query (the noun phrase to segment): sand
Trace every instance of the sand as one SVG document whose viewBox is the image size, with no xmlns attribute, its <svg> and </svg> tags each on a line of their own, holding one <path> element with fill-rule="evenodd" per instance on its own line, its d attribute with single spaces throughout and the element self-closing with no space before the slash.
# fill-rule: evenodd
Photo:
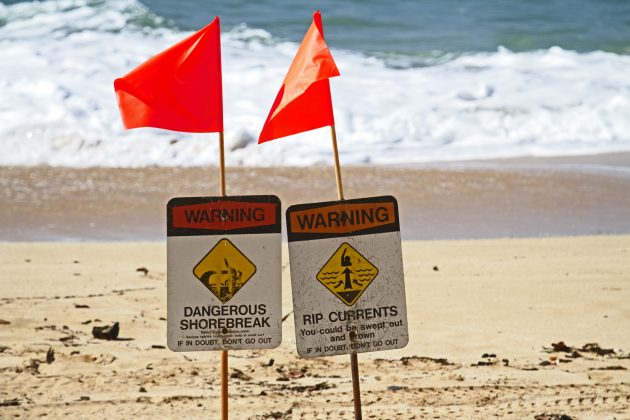
<svg viewBox="0 0 630 420">
<path fill-rule="evenodd" d="M 448 241 L 407 241 L 403 243 L 411 341 L 404 350 L 359 355 L 364 419 L 475 418 L 533 418 L 539 414 L 565 414 L 577 419 L 630 419 L 630 235 Z M 219 418 L 219 353 L 174 353 L 164 348 L 166 337 L 165 245 L 161 242 L 129 243 L 0 243 L 0 417 L 101 418 Z M 283 344 L 275 350 L 230 352 L 230 408 L 233 419 L 340 419 L 353 418 L 348 356 L 307 360 L 297 357 L 292 316 L 283 323 Z M 577 349 L 594 342 L 615 352 L 604 356 L 582 349 L 575 353 L 543 350 L 561 340 Z M 92 338 L 91 328 L 119 321 L 121 339 L 111 342 Z M 292 311 L 287 252 L 283 250 L 283 313 Z M 54 362 L 46 363 L 48 349 L 54 350 Z M 136 269 L 146 267 L 148 275 Z"/>
<path fill-rule="evenodd" d="M 473 162 L 405 167 L 343 167 L 346 199 L 378 195 L 394 195 L 399 201 L 403 239 L 452 239 L 609 234 L 630 234 L 630 154 L 546 159 L 528 159 L 488 162 Z M 217 195 L 218 170 L 214 168 L 102 168 L 0 167 L 0 240 L 21 241 L 75 240 L 114 241 L 162 240 L 165 236 L 165 208 L 167 200 L 176 196 Z M 227 194 L 277 194 L 285 208 L 292 204 L 336 199 L 335 177 L 331 167 L 287 168 L 242 168 L 227 168 Z"/>
</svg>

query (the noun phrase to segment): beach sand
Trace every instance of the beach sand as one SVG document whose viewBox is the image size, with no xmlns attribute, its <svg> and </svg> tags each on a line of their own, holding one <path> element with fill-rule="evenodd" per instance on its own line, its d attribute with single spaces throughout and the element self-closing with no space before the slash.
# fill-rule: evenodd
<svg viewBox="0 0 630 420">
<path fill-rule="evenodd" d="M 399 203 L 403 239 L 456 239 L 607 234 L 630 234 L 630 153 L 620 153 L 615 155 L 544 159 L 516 159 L 482 162 L 465 162 L 404 167 L 343 167 L 345 198 L 394 195 Z M 218 195 L 218 168 L 100 168 L 0 167 L 0 240 L 19 241 L 77 240 L 112 241 L 164 240 L 165 234 L 165 204 L 171 197 Z M 227 168 L 227 191 L 228 195 L 277 194 L 282 201 L 283 208 L 293 204 L 337 199 L 333 169 L 329 167 L 285 168 Z"/>
<path fill-rule="evenodd" d="M 584 157 L 467 162 L 403 167 L 343 167 L 347 198 L 392 194 L 399 200 L 411 341 L 404 350 L 359 354 L 364 419 L 463 418 L 532 418 L 540 414 L 565 414 L 578 419 L 630 418 L 630 163 L 629 153 Z M 0 417 L 219 418 L 220 353 L 174 353 L 166 349 L 165 204 L 173 196 L 216 195 L 217 168 L 106 168 L 0 167 L 0 240 L 0 254 Z M 292 315 L 283 324 L 283 344 L 272 351 L 230 351 L 230 418 L 348 419 L 353 417 L 349 356 L 305 360 L 297 357 Z M 330 167 L 302 168 L 227 168 L 228 194 L 278 194 L 285 208 L 291 204 L 336 199 L 334 176 Z M 289 315 L 292 310 L 288 260 L 285 242 L 283 261 L 283 313 Z M 92 338 L 92 327 L 108 325 L 120 322 L 120 340 L 106 341 Z M 51 348 L 55 361 L 45 362 Z"/>
<path fill-rule="evenodd" d="M 630 250 L 630 235 L 480 240 L 405 241 L 403 245 L 411 342 L 405 349 L 359 355 L 364 419 L 465 418 L 533 418 L 539 414 L 565 414 L 577 419 L 630 418 Z M 57 418 L 219 418 L 219 352 L 174 353 L 165 348 L 166 330 L 165 244 L 159 243 L 0 243 L 0 418 Z M 292 316 L 283 323 L 283 344 L 272 351 L 230 351 L 230 418 L 352 419 L 349 356 L 305 360 L 296 355 Z M 92 326 L 120 322 L 120 339 L 113 342 L 91 338 Z M 286 243 L 283 260 L 283 313 L 292 311 Z M 594 345 L 573 353 L 542 349 L 560 341 L 577 348 L 593 342 L 614 352 L 606 355 Z M 46 363 L 48 349 L 54 350 L 54 362 Z M 136 270 L 145 267 L 148 275 Z"/>
</svg>

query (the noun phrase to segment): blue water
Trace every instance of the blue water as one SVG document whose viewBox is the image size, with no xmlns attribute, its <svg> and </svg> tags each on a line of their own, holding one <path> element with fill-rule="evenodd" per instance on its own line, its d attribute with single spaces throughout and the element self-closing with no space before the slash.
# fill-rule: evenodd
<svg viewBox="0 0 630 420">
<path fill-rule="evenodd" d="M 223 2 L 202 0 L 141 0 L 150 10 L 169 19 L 183 29 L 193 29 L 204 25 L 214 15 L 220 15 L 226 29 L 244 23 L 252 27 L 265 29 L 275 37 L 299 42 L 314 9 L 320 8 L 323 12 L 327 39 L 333 46 L 381 56 L 432 56 L 436 54 L 487 51 L 495 51 L 499 45 L 514 51 L 527 51 L 559 46 L 565 49 L 585 52 L 598 50 L 619 53 L 630 53 L 630 0 L 540 0 L 518 1 L 496 0 L 323 0 L 316 1 L 274 0 L 232 0 Z"/>
<path fill-rule="evenodd" d="M 123 130 L 112 86 L 113 80 L 211 21 L 218 14 L 222 20 L 222 56 L 227 155 L 228 165 L 297 165 L 328 164 L 331 154 L 326 132 L 316 130 L 258 146 L 256 139 L 315 9 L 323 11 L 326 38 L 342 75 L 331 82 L 337 132 L 343 164 L 404 163 L 527 156 L 571 155 L 630 151 L 630 0 L 415 0 L 319 0 L 226 0 L 54 0 L 28 1 L 0 0 L 0 165 L 131 166 L 202 166 L 216 162 L 216 143 L 203 136 L 147 129 Z"/>
</svg>

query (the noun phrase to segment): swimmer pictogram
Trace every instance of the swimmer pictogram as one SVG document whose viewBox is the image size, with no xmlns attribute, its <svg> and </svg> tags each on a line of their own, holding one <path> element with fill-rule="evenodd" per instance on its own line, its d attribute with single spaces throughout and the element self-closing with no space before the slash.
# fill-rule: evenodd
<svg viewBox="0 0 630 420">
<path fill-rule="evenodd" d="M 333 254 L 320 270 L 317 275 L 317 280 L 348 306 L 352 306 L 358 299 L 376 277 L 378 274 L 378 269 L 365 257 L 349 244 L 344 242 Z"/>
</svg>

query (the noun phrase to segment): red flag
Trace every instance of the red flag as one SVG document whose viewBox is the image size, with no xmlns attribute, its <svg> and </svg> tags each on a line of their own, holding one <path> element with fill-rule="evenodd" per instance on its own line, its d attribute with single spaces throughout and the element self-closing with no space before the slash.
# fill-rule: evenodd
<svg viewBox="0 0 630 420">
<path fill-rule="evenodd" d="M 223 115 L 220 37 L 220 22 L 217 16 L 214 21 L 199 31 L 143 63 L 125 76 L 114 81 L 118 104 L 125 128 L 152 127 L 184 132 L 223 132 Z"/>
<path fill-rule="evenodd" d="M 334 124 L 334 120 L 329 82 L 329 78 L 341 75 L 324 40 L 321 15 L 318 10 L 313 16 L 313 22 L 304 38 L 271 109 L 259 138 L 259 143 Z"/>
</svg>

